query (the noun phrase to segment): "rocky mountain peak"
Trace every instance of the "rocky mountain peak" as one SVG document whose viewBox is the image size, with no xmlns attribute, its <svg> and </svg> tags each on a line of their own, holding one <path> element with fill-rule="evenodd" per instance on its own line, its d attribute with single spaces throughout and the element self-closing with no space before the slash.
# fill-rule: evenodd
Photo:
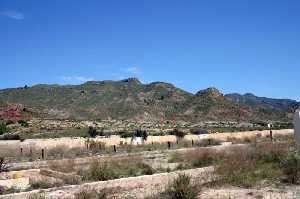
<svg viewBox="0 0 300 199">
<path fill-rule="evenodd" d="M 125 82 L 138 84 L 142 84 L 138 78 L 134 77 L 129 77 L 129 78 L 122 80 L 121 81 L 121 82 Z"/>
<path fill-rule="evenodd" d="M 218 89 L 214 87 L 212 87 L 202 90 L 201 90 L 195 94 L 197 95 L 195 96 L 207 96 L 215 98 L 218 97 L 223 96 L 223 95 Z"/>
</svg>

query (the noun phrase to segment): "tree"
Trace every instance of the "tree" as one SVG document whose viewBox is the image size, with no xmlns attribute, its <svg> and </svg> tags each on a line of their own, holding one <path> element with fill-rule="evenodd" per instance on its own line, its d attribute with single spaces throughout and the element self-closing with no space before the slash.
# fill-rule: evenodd
<svg viewBox="0 0 300 199">
<path fill-rule="evenodd" d="M 148 134 L 145 130 L 137 129 L 134 134 L 133 136 L 136 137 L 142 137 L 143 140 L 146 141 L 148 136 Z"/>
<path fill-rule="evenodd" d="M 7 124 L 1 123 L 0 124 L 0 135 L 2 135 L 9 132 L 9 130 L 6 125 Z"/>
<path fill-rule="evenodd" d="M 104 136 L 104 133 L 102 128 L 100 131 L 98 131 L 93 127 L 90 126 L 88 132 L 89 136 L 95 138 L 97 136 Z"/>
<path fill-rule="evenodd" d="M 95 138 L 98 134 L 95 128 L 93 127 L 89 127 L 88 133 L 90 137 L 91 137 Z"/>
<path fill-rule="evenodd" d="M 176 128 L 175 128 L 172 133 L 172 135 L 174 135 L 179 138 L 183 138 L 186 134 L 186 133 Z"/>
</svg>

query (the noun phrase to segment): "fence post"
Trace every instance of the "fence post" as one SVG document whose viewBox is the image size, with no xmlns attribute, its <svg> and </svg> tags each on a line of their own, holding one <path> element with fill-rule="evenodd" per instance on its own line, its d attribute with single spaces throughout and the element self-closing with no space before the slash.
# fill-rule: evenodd
<svg viewBox="0 0 300 199">
<path fill-rule="evenodd" d="M 43 148 L 42 150 L 42 159 L 46 158 L 45 157 L 45 152 Z"/>
</svg>

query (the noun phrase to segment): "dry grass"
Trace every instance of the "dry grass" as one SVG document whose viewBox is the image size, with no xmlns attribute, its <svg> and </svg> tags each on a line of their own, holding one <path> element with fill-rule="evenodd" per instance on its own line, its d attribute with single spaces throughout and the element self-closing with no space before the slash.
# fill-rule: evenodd
<svg viewBox="0 0 300 199">
<path fill-rule="evenodd" d="M 74 159 L 69 159 L 65 160 L 62 160 L 48 161 L 48 165 L 50 169 L 56 171 L 63 172 L 67 173 L 74 172 L 76 168 L 75 161 Z"/>
<path fill-rule="evenodd" d="M 232 150 L 228 151 L 216 167 L 216 173 L 221 177 L 220 182 L 222 183 L 240 186 L 247 187 L 252 187 L 258 185 L 263 180 L 275 181 L 279 179 L 282 175 L 282 171 L 280 169 L 280 161 L 288 155 L 289 151 L 289 146 L 278 143 L 265 143 L 258 145 L 249 147 L 239 148 L 232 148 Z"/>
<path fill-rule="evenodd" d="M 191 150 L 187 152 L 179 152 L 171 154 L 171 155 L 168 161 L 170 163 L 180 163 L 179 167 L 176 169 L 196 168 L 204 167 L 212 165 L 216 163 L 218 163 L 216 162 L 224 156 L 223 152 L 219 152 L 214 149 L 209 148 L 205 149 L 206 148 L 200 148 L 202 149 L 197 149 Z"/>
<path fill-rule="evenodd" d="M 112 159 L 104 161 L 99 160 L 95 160 L 91 163 L 87 169 L 80 170 L 78 173 L 79 175 L 83 176 L 83 179 L 89 181 L 102 181 L 126 177 L 144 175 L 151 175 L 156 172 L 155 171 L 152 167 L 144 163 L 142 157 L 134 156 L 128 156 L 130 157 L 126 157 L 118 159 Z"/>
<path fill-rule="evenodd" d="M 191 181 L 191 177 L 187 175 L 183 174 L 181 174 L 176 178 L 169 184 L 167 186 L 164 191 L 145 198 L 146 199 L 196 199 L 200 191 L 200 186 L 194 182 Z"/>
</svg>

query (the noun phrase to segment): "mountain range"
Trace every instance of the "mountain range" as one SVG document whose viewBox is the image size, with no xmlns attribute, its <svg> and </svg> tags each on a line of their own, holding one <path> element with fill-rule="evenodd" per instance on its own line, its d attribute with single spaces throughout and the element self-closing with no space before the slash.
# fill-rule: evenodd
<svg viewBox="0 0 300 199">
<path fill-rule="evenodd" d="M 291 121 L 294 110 L 299 107 L 300 103 L 294 100 L 286 99 L 274 99 L 263 97 L 258 97 L 252 94 L 229 94 L 225 95 L 221 93 L 215 88 L 208 88 L 193 94 L 176 87 L 170 83 L 158 82 L 154 82 L 147 84 L 143 84 L 136 78 L 128 78 L 128 79 L 117 81 L 108 80 L 104 81 L 89 81 L 80 85 L 51 85 L 41 84 L 30 87 L 12 88 L 0 90 L 0 106 L 4 107 L 10 104 L 18 105 L 31 112 L 34 116 L 38 117 L 58 119 L 74 119 L 78 120 L 97 119 L 112 119 L 149 120 L 153 121 L 158 120 L 181 120 L 194 122 L 203 121 L 279 121 L 286 122 Z"/>
</svg>

